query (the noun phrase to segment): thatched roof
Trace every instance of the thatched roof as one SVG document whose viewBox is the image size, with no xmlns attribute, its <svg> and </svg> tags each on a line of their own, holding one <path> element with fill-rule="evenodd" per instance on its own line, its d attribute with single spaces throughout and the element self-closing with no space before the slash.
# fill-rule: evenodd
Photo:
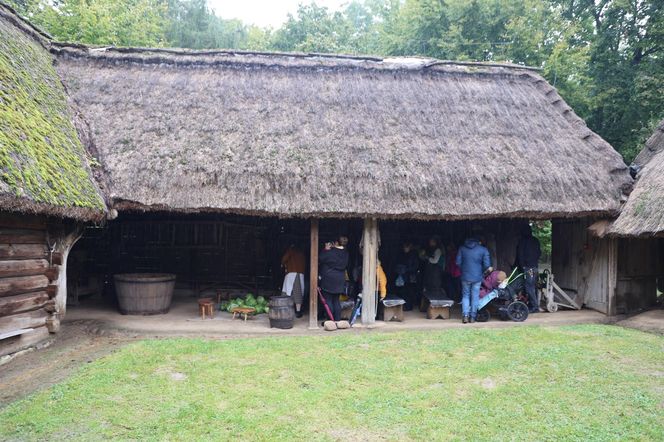
<svg viewBox="0 0 664 442">
<path fill-rule="evenodd" d="M 91 127 L 92 141 L 109 176 L 110 196 L 118 208 L 185 211 L 221 210 L 247 214 L 293 216 L 363 216 L 461 219 L 473 217 L 526 216 L 537 218 L 617 213 L 624 190 L 632 183 L 621 156 L 582 122 L 542 77 L 533 70 L 515 66 L 444 62 L 419 59 L 390 59 L 296 54 L 96 48 L 60 45 L 52 49 L 58 58 L 57 70 Z"/>
<path fill-rule="evenodd" d="M 664 236 L 664 120 L 662 120 L 652 136 L 647 141 L 645 147 L 634 161 L 634 166 L 639 170 L 635 187 L 617 220 L 609 228 L 608 233 L 615 236 L 636 236 L 640 237 L 655 236 Z"/>
<path fill-rule="evenodd" d="M 36 213 L 88 220 L 103 218 L 106 206 L 88 164 L 90 159 L 78 136 L 74 121 L 74 112 L 70 106 L 62 84 L 53 67 L 53 58 L 49 51 L 49 42 L 46 36 L 17 17 L 11 10 L 0 4 L 0 210 Z"/>
</svg>

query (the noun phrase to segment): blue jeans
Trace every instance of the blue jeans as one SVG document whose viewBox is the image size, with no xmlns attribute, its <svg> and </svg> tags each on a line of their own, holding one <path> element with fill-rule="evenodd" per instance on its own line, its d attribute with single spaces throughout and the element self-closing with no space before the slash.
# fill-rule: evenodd
<svg viewBox="0 0 664 442">
<path fill-rule="evenodd" d="M 479 302 L 479 295 L 481 282 L 474 282 L 462 281 L 462 312 L 463 316 L 469 316 L 475 319 L 477 315 L 477 311 Z"/>
</svg>

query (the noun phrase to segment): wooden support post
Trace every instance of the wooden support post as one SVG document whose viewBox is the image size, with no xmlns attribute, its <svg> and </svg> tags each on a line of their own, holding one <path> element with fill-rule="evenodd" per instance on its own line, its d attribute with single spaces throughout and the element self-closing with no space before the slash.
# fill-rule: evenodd
<svg viewBox="0 0 664 442">
<path fill-rule="evenodd" d="M 318 329 L 318 263 L 319 224 L 319 220 L 312 218 L 310 222 L 310 273 L 309 286 L 310 290 L 309 295 L 309 329 Z"/>
<path fill-rule="evenodd" d="M 363 290 L 362 297 L 362 307 L 361 316 L 363 325 L 370 325 L 375 322 L 377 307 L 375 295 L 377 276 L 378 229 L 378 224 L 376 218 L 368 218 L 364 220 L 363 243 L 363 260 L 362 283 Z"/>
</svg>

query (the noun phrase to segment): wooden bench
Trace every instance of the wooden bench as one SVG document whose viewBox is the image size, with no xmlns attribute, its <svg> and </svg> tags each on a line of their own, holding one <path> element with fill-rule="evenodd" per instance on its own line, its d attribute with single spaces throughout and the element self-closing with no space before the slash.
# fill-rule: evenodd
<svg viewBox="0 0 664 442">
<path fill-rule="evenodd" d="M 427 311 L 427 319 L 435 319 L 439 318 L 444 319 L 450 319 L 450 307 L 444 306 L 446 307 L 435 307 L 429 304 Z"/>
<path fill-rule="evenodd" d="M 394 296 L 390 296 L 383 299 L 380 303 L 379 307 L 381 307 L 383 320 L 387 322 L 392 321 L 402 322 L 404 319 L 403 306 L 406 302 L 402 299 Z"/>
</svg>

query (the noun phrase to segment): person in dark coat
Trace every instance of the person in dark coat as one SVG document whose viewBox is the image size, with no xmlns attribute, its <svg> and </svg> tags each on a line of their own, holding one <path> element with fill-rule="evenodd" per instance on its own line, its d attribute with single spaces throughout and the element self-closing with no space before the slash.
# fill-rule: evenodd
<svg viewBox="0 0 664 442">
<path fill-rule="evenodd" d="M 419 265 L 418 253 L 415 249 L 412 241 L 403 241 L 402 248 L 397 256 L 394 270 L 396 275 L 395 284 L 397 297 L 398 296 L 405 300 L 404 311 L 412 310 L 416 302 L 417 282 L 417 276 Z"/>
<path fill-rule="evenodd" d="M 420 259 L 424 261 L 424 269 L 423 282 L 424 292 L 434 296 L 439 296 L 442 294 L 443 274 L 445 267 L 445 256 L 438 237 L 435 236 L 429 239 L 426 250 L 421 250 L 420 255 Z"/>
<path fill-rule="evenodd" d="M 517 246 L 517 265 L 522 269 L 524 276 L 525 290 L 529 300 L 529 307 L 530 313 L 534 313 L 539 312 L 539 307 L 536 290 L 536 286 L 537 278 L 539 274 L 538 269 L 539 260 L 541 255 L 541 249 L 539 240 L 532 235 L 532 230 L 530 225 L 524 225 L 521 230 L 521 237 Z"/>
<path fill-rule="evenodd" d="M 484 271 L 492 271 L 490 256 L 487 248 L 480 244 L 480 240 L 473 238 L 468 238 L 458 252 L 456 259 L 456 264 L 461 268 L 462 304 L 463 323 L 472 322 L 476 320 L 479 298 L 480 287 L 483 279 Z"/>
<path fill-rule="evenodd" d="M 320 287 L 326 302 L 330 308 L 335 321 L 339 321 L 341 313 L 340 295 L 344 293 L 349 256 L 346 247 L 348 243 L 348 238 L 342 235 L 333 243 L 326 243 L 324 248 L 319 255 L 319 265 Z"/>
</svg>

